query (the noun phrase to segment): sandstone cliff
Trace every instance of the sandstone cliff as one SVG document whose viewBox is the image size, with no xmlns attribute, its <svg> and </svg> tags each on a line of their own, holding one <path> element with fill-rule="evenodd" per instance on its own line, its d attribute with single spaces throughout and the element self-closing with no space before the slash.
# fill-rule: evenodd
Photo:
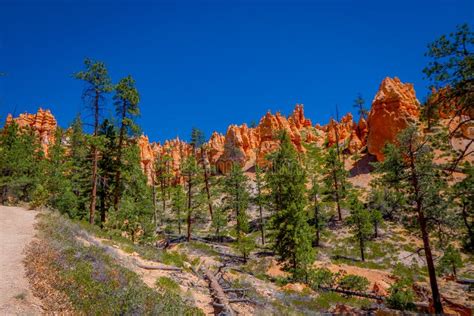
<svg viewBox="0 0 474 316">
<path fill-rule="evenodd" d="M 398 133 L 412 123 L 416 122 L 419 117 L 419 102 L 416 98 L 415 91 L 413 85 L 408 83 L 403 83 L 396 77 L 392 79 L 387 77 L 383 80 L 375 97 L 368 117 L 368 135 L 367 144 L 369 153 L 375 155 L 379 161 L 384 159 L 382 151 L 385 144 L 389 142 L 394 142 Z"/>
<path fill-rule="evenodd" d="M 48 156 L 48 151 L 49 145 L 55 143 L 55 134 L 57 126 L 57 123 L 55 118 L 49 110 L 43 110 L 41 107 L 36 114 L 23 113 L 14 119 L 11 114 L 8 115 L 6 121 L 6 125 L 10 124 L 14 121 L 21 128 L 31 128 L 35 133 L 38 137 L 42 148 L 46 156 Z"/>
</svg>

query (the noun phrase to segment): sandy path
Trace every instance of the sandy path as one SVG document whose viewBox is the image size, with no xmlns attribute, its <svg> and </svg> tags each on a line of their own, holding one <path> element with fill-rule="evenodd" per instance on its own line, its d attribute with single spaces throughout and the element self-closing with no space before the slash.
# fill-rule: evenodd
<svg viewBox="0 0 474 316">
<path fill-rule="evenodd" d="M 41 309 L 36 298 L 34 298 L 30 289 L 28 281 L 25 275 L 25 269 L 22 261 L 24 257 L 24 248 L 33 239 L 36 211 L 30 211 L 23 208 L 0 206 L 0 315 L 36 315 L 41 313 Z"/>
</svg>

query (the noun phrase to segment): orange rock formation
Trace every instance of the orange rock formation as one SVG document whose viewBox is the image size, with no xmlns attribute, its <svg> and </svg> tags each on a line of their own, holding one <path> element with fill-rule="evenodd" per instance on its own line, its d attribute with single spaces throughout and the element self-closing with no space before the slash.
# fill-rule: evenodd
<svg viewBox="0 0 474 316">
<path fill-rule="evenodd" d="M 17 118 L 13 118 L 11 114 L 8 115 L 6 121 L 6 125 L 10 124 L 14 121 L 21 128 L 30 128 L 37 134 L 42 148 L 46 156 L 48 155 L 48 149 L 50 144 L 54 143 L 55 139 L 55 134 L 57 126 L 57 123 L 55 118 L 49 110 L 43 110 L 41 107 L 36 114 L 32 114 L 26 113 L 20 114 Z"/>
<path fill-rule="evenodd" d="M 382 149 L 387 142 L 394 142 L 398 133 L 409 125 L 417 120 L 419 116 L 419 102 L 416 98 L 415 91 L 412 84 L 407 83 L 403 83 L 396 77 L 392 79 L 387 77 L 382 82 L 372 104 L 368 119 L 368 135 L 367 144 L 369 153 L 375 155 L 379 161 L 384 159 Z"/>
</svg>

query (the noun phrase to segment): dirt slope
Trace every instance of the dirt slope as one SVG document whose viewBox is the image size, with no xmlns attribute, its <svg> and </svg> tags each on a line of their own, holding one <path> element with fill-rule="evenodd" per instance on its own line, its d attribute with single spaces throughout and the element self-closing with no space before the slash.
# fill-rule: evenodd
<svg viewBox="0 0 474 316">
<path fill-rule="evenodd" d="M 10 207 L 0 206 L 0 309 L 0 315 L 36 315 L 41 313 L 40 303 L 32 295 L 27 278 L 25 276 L 25 271 L 23 263 L 24 253 L 23 251 L 26 245 L 33 239 L 34 233 L 34 227 L 36 212 L 17 207 Z"/>
</svg>

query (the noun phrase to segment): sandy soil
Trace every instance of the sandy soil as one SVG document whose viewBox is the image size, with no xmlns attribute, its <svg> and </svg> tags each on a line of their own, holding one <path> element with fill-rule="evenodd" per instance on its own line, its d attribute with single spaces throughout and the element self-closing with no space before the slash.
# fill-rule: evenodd
<svg viewBox="0 0 474 316">
<path fill-rule="evenodd" d="M 36 315 L 41 314 L 41 310 L 39 302 L 32 294 L 28 281 L 25 275 L 25 269 L 23 263 L 25 246 L 32 241 L 34 234 L 34 225 L 37 212 L 24 209 L 25 208 L 0 206 L 0 310 L 0 315 Z"/>
</svg>

